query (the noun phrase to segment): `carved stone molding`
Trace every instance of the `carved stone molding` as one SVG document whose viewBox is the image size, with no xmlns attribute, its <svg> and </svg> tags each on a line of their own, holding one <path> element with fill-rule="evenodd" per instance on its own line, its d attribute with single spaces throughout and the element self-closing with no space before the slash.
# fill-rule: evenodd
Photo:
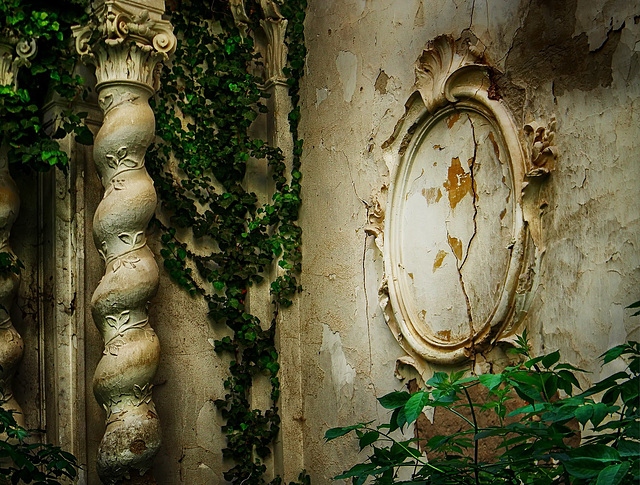
<svg viewBox="0 0 640 485">
<path fill-rule="evenodd" d="M 288 22 L 281 13 L 279 5 L 272 0 L 260 0 L 261 7 L 265 18 L 260 22 L 267 38 L 266 62 L 267 76 L 267 81 L 280 81 L 285 80 L 283 69 L 286 65 L 287 54 L 287 50 L 285 42 L 285 36 Z"/>
<path fill-rule="evenodd" d="M 523 211 L 521 190 L 524 184 L 529 162 L 510 114 L 503 103 L 494 96 L 489 67 L 485 63 L 483 46 L 454 41 L 450 36 L 441 36 L 431 41 L 418 60 L 414 93 L 407 103 L 407 110 L 390 139 L 383 146 L 385 159 L 391 174 L 388 199 L 385 211 L 372 210 L 371 233 L 376 234 L 383 221 L 385 275 L 380 288 L 379 299 L 389 326 L 403 347 L 418 360 L 454 364 L 487 349 L 515 327 L 526 312 L 518 302 L 524 276 L 529 274 L 531 244 Z M 532 129 L 536 134 L 536 161 L 547 150 L 553 137 Z"/>
<path fill-rule="evenodd" d="M 267 83 L 284 83 L 286 78 L 282 69 L 286 66 L 287 54 L 287 48 L 285 42 L 285 36 L 288 22 L 281 13 L 279 3 L 273 0 L 259 0 L 262 17 L 260 21 L 260 25 L 266 38 L 266 45 L 263 45 L 266 70 L 266 79 Z M 247 0 L 230 0 L 230 6 L 235 24 L 244 36 L 249 36 L 249 26 L 250 20 L 246 12 L 245 4 Z"/>
<path fill-rule="evenodd" d="M 74 34 L 76 41 L 76 49 L 84 63 L 95 66 L 98 90 L 106 83 L 117 82 L 121 84 L 125 82 L 147 86 L 154 92 L 159 88 L 159 69 L 162 62 L 168 60 L 168 55 L 175 50 L 176 40 L 169 22 L 161 19 L 148 10 L 140 8 L 138 3 L 122 0 L 106 0 L 94 14 L 92 19 L 88 25 L 74 27 Z"/>
<path fill-rule="evenodd" d="M 0 275 L 0 401 L 5 408 L 16 412 L 15 417 L 18 424 L 23 424 L 24 420 L 20 406 L 14 397 L 12 384 L 17 367 L 22 357 L 24 345 L 23 340 L 14 327 L 11 319 L 10 312 L 21 280 L 12 270 L 8 270 Z M 9 240 L 12 227 L 17 218 L 20 206 L 20 200 L 17 187 L 9 172 L 7 139 L 0 138 L 0 252 L 8 253 L 15 259 Z M 0 85 L 8 86 L 17 90 L 17 77 L 19 68 L 29 63 L 36 53 L 36 45 L 34 40 L 23 40 L 4 38 L 0 38 Z"/>
<path fill-rule="evenodd" d="M 229 4 L 235 23 L 239 30 L 241 34 L 246 37 L 248 34 L 248 25 L 250 21 L 245 9 L 245 0 L 229 0 Z"/>
<path fill-rule="evenodd" d="M 527 142 L 527 147 L 529 156 L 527 160 L 527 178 L 548 175 L 555 167 L 555 161 L 558 155 L 555 143 L 556 120 L 553 116 L 550 122 L 546 126 L 539 121 L 534 121 L 524 126 L 524 132 Z"/>
<path fill-rule="evenodd" d="M 17 75 L 20 67 L 30 65 L 30 61 L 36 54 L 36 43 L 34 39 L 29 40 L 21 39 L 0 38 L 0 85 L 11 86 L 17 89 Z"/>
<path fill-rule="evenodd" d="M 153 255 L 146 242 L 146 228 L 155 210 L 156 195 L 153 183 L 144 166 L 145 152 L 154 138 L 155 122 L 148 100 L 158 87 L 160 65 L 174 49 L 176 40 L 169 23 L 160 18 L 161 11 L 141 9 L 140 2 L 107 0 L 99 4 L 90 25 L 75 28 L 76 46 L 83 61 L 96 67 L 98 99 L 104 114 L 104 121 L 95 139 L 94 158 L 105 192 L 94 216 L 93 228 L 95 243 L 106 264 L 105 273 L 93 295 L 91 305 L 94 320 L 105 341 L 104 354 L 95 372 L 93 385 L 96 398 L 106 412 L 106 430 L 99 447 L 97 467 L 101 479 L 108 484 L 146 473 L 150 469 L 161 442 L 160 424 L 152 398 L 152 383 L 160 358 L 160 348 L 158 339 L 148 320 L 148 307 L 157 290 L 158 268 Z"/>
</svg>

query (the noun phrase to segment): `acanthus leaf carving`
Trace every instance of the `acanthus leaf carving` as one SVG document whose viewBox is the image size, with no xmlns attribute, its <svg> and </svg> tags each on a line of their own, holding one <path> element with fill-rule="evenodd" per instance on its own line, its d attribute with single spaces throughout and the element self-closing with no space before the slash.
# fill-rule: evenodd
<svg viewBox="0 0 640 485">
<path fill-rule="evenodd" d="M 20 67 L 26 66 L 30 66 L 30 60 L 37 54 L 37 45 L 35 39 L 19 39 L 11 37 L 0 37 L 0 85 L 11 86 L 17 90 L 17 76 Z"/>
<path fill-rule="evenodd" d="M 555 143 L 556 120 L 554 116 L 546 126 L 537 120 L 529 123 L 524 126 L 524 132 L 527 142 L 528 155 L 527 174 L 527 178 L 543 176 L 549 174 L 554 168 L 558 153 Z"/>
<path fill-rule="evenodd" d="M 231 12 L 234 19 L 234 22 L 243 36 L 247 38 L 250 20 L 246 12 L 245 5 L 245 0 L 230 0 L 229 3 Z"/>
<path fill-rule="evenodd" d="M 73 31 L 76 42 L 76 49 L 84 63 L 95 65 L 98 83 L 127 80 L 145 85 L 155 92 L 159 86 L 159 73 L 156 66 L 169 58 L 168 57 L 175 49 L 177 41 L 168 21 L 157 18 L 152 18 L 148 10 L 133 6 L 124 0 L 106 0 L 99 11 L 94 14 L 88 25 L 74 27 Z"/>
<path fill-rule="evenodd" d="M 384 240 L 384 228 L 385 210 L 387 199 L 387 193 L 388 189 L 387 185 L 383 185 L 381 189 L 372 197 L 371 202 L 367 207 L 367 217 L 368 223 L 364 229 L 366 233 L 375 237 L 375 243 L 379 250 L 383 252 Z"/>
<path fill-rule="evenodd" d="M 455 79 L 463 74 L 470 78 L 463 81 L 480 86 L 488 79 L 487 73 L 487 66 L 483 64 L 484 58 L 483 54 L 484 50 L 481 45 L 472 45 L 467 42 L 459 46 L 450 35 L 440 35 L 429 43 L 418 60 L 415 70 L 416 81 L 415 86 L 429 112 L 433 113 L 448 102 L 456 102 L 456 96 L 450 87 L 451 83 L 459 85 L 463 83 L 461 79 Z"/>
</svg>

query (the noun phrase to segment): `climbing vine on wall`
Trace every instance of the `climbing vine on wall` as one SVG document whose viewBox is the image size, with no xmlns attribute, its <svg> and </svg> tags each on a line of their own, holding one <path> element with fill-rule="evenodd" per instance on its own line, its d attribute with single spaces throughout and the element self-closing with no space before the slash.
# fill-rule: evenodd
<svg viewBox="0 0 640 485">
<path fill-rule="evenodd" d="M 54 166 L 65 168 L 68 162 L 68 155 L 61 150 L 57 140 L 73 133 L 79 143 L 92 144 L 92 134 L 83 121 L 87 114 L 74 112 L 71 107 L 72 102 L 85 94 L 83 78 L 73 72 L 76 58 L 73 46 L 68 41 L 71 37 L 71 26 L 83 18 L 87 0 L 67 0 L 52 3 L 35 0 L 1 0 L 0 5 L 0 43 L 15 43 L 20 40 L 36 42 L 37 52 L 18 72 L 18 88 L 0 83 L 0 132 L 6 143 L 7 156 L 10 163 L 18 163 L 38 171 L 44 171 Z M 60 109 L 52 130 L 44 130 L 42 108 L 53 95 L 58 102 Z"/>
<path fill-rule="evenodd" d="M 170 66 L 164 70 L 161 95 L 154 102 L 157 127 L 157 142 L 148 152 L 147 163 L 162 202 L 163 212 L 155 221 L 162 233 L 164 266 L 172 278 L 188 293 L 207 302 L 211 320 L 214 324 L 227 326 L 233 333 L 215 342 L 215 351 L 230 358 L 228 378 L 224 381 L 225 397 L 215 402 L 225 421 L 226 447 L 222 453 L 235 464 L 224 475 L 225 479 L 238 485 L 265 484 L 265 460 L 279 431 L 278 399 L 280 390 L 278 356 L 274 341 L 277 311 L 290 305 L 299 285 L 301 229 L 296 225 L 300 203 L 300 159 L 303 144 L 298 135 L 299 107 L 299 84 L 305 57 L 303 22 L 305 17 L 306 0 L 284 0 L 281 12 L 288 18 L 287 40 L 289 47 L 287 74 L 293 105 L 289 118 L 294 145 L 293 161 L 286 163 L 282 150 L 250 135 L 251 125 L 261 113 L 266 113 L 263 79 L 256 75 L 260 62 L 251 37 L 242 35 L 235 24 L 227 2 L 204 2 L 200 0 L 175 0 L 167 4 L 178 40 L 177 50 Z M 265 272 L 277 262 L 282 271 L 272 283 L 273 315 L 271 322 L 262 322 L 249 310 L 246 299 L 251 286 L 263 282 Z M 274 193 L 270 201 L 261 204 L 257 195 L 246 189 L 247 166 L 253 159 L 267 164 L 273 179 Z M 257 375 L 267 376 L 271 384 L 269 409 L 253 409 L 249 393 Z M 255 28 L 258 23 L 259 7 L 248 2 L 247 10 Z M 271 483 L 281 483 L 280 476 Z"/>
</svg>

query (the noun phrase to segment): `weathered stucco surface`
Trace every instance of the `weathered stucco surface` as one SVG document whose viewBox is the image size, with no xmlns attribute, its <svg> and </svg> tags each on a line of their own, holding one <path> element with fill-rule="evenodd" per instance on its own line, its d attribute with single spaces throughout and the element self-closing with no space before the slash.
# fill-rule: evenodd
<svg viewBox="0 0 640 485">
<path fill-rule="evenodd" d="M 540 0 L 310 0 L 305 32 L 309 50 L 306 76 L 302 83 L 303 193 L 303 293 L 280 318 L 283 435 L 269 468 L 285 474 L 286 484 L 305 466 L 315 485 L 323 485 L 361 458 L 355 442 L 345 438 L 326 444 L 322 439 L 327 428 L 387 417 L 375 399 L 418 377 L 379 305 L 379 289 L 386 269 L 382 250 L 391 180 L 387 158 L 393 147 L 385 146 L 402 117 L 414 86 L 416 63 L 431 40 L 443 35 L 484 46 L 484 61 L 492 67 L 492 95 L 509 110 L 524 142 L 524 126 L 535 121 L 548 128 L 555 117 L 554 141 L 558 157 L 549 176 L 527 186 L 523 203 L 537 262 L 523 280 L 519 318 L 529 329 L 535 352 L 561 350 L 565 359 L 601 377 L 597 356 L 609 347 L 629 339 L 640 339 L 640 320 L 624 307 L 640 298 L 639 226 L 640 132 L 640 5 L 639 1 L 593 0 L 548 1 Z M 81 483 L 98 484 L 94 459 L 105 428 L 104 413 L 93 396 L 92 377 L 103 351 L 103 339 L 93 323 L 88 303 L 105 267 L 92 242 L 92 218 L 103 192 L 89 149 L 66 140 L 74 162 L 69 174 L 44 177 L 36 193 L 32 177 L 15 174 L 24 204 L 12 234 L 14 250 L 33 272 L 24 278 L 11 316 L 25 341 L 25 355 L 16 375 L 15 395 L 23 405 L 27 426 L 47 427 L 47 438 L 71 448 L 86 465 Z M 504 171 L 502 140 L 485 126 L 477 181 L 471 181 L 472 117 L 441 120 L 420 150 L 405 190 L 407 205 L 401 231 L 412 253 L 413 297 L 440 326 L 435 331 L 465 330 L 467 312 L 455 265 L 470 254 L 462 272 L 476 282 L 472 311 L 489 314 L 498 271 L 504 271 L 512 213 L 503 212 L 520 190 Z M 226 330 L 209 322 L 205 303 L 189 297 L 161 269 L 158 292 L 149 314 L 162 348 L 153 393 L 164 439 L 154 463 L 154 474 L 160 485 L 224 483 L 222 418 L 212 402 L 223 396 L 228 361 L 214 352 L 213 341 L 222 337 Z M 256 123 L 255 131 L 286 147 L 290 136 L 284 121 L 288 107 L 282 85 L 269 101 L 281 117 Z M 486 372 L 507 362 L 502 347 L 455 366 Z M 268 286 L 251 293 L 252 310 L 268 316 Z M 269 198 L 263 167 L 253 167 L 248 185 Z M 424 362 L 418 366 L 424 375 L 454 367 Z M 148 232 L 149 247 L 159 260 L 159 234 Z M 475 209 L 478 225 L 477 246 L 470 246 Z M 101 116 L 94 99 L 91 116 L 96 130 Z M 260 385 L 252 397 L 258 406 L 261 401 Z M 448 275 L 450 286 L 442 285 L 441 275 Z"/>
<path fill-rule="evenodd" d="M 593 371 L 592 380 L 600 376 L 597 356 L 610 346 L 640 337 L 638 321 L 624 307 L 638 299 L 639 268 L 638 133 L 640 9 L 638 2 L 590 1 L 551 2 L 533 1 L 336 1 L 310 2 L 306 28 L 309 49 L 307 74 L 303 84 L 304 204 L 302 213 L 304 266 L 301 306 L 305 424 L 304 462 L 315 483 L 329 483 L 330 477 L 354 464 L 359 456 L 356 443 L 346 439 L 324 444 L 321 439 L 327 428 L 385 416 L 374 399 L 404 384 L 394 376 L 396 358 L 405 355 L 388 328 L 376 301 L 383 270 L 382 257 L 371 231 L 367 231 L 378 195 L 390 183 L 382 146 L 402 116 L 414 82 L 414 65 L 429 41 L 443 34 L 480 41 L 486 47 L 485 60 L 494 67 L 497 95 L 510 110 L 517 128 L 538 119 L 543 125 L 556 118 L 555 144 L 559 155 L 550 177 L 529 189 L 526 210 L 539 259 L 523 324 L 528 326 L 536 352 L 561 349 L 566 360 Z M 440 297 L 429 303 L 428 279 L 451 255 L 438 259 L 437 250 L 416 291 L 432 311 L 449 307 Z M 483 253 L 473 263 L 489 272 L 502 264 L 499 254 Z M 421 212 L 412 216 L 418 224 L 407 234 L 418 237 L 432 218 Z M 493 356 L 479 368 L 489 370 Z"/>
</svg>

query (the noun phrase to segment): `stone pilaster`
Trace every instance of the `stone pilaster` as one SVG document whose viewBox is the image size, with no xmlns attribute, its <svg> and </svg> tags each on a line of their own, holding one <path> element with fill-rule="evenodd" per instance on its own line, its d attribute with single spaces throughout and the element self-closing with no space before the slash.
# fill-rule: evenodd
<svg viewBox="0 0 640 485">
<path fill-rule="evenodd" d="M 94 320 L 105 341 L 104 354 L 95 372 L 93 384 L 96 398 L 106 412 L 106 429 L 98 451 L 97 468 L 102 481 L 107 484 L 126 483 L 144 474 L 148 483 L 154 483 L 149 472 L 161 441 L 160 424 L 152 397 L 152 383 L 160 358 L 159 341 L 148 320 L 148 308 L 158 286 L 158 267 L 146 241 L 146 228 L 155 210 L 156 195 L 153 183 L 144 166 L 144 156 L 155 135 L 155 118 L 148 101 L 158 87 L 161 64 L 176 47 L 170 23 L 161 19 L 163 1 L 136 2 L 125 0 L 106 0 L 95 3 L 91 24 L 74 28 L 77 49 L 83 62 L 95 66 L 99 104 L 104 113 L 104 122 L 95 139 L 94 158 L 105 192 L 94 216 L 93 229 L 95 243 L 105 262 L 105 273 L 93 295 L 91 305 Z"/>
<path fill-rule="evenodd" d="M 0 402 L 5 409 L 16 411 L 14 416 L 20 425 L 24 422 L 20 406 L 13 396 L 12 382 L 18 365 L 23 353 L 23 340 L 14 327 L 11 318 L 10 313 L 20 281 L 19 275 L 10 270 L 0 273 Z M 0 141 L 0 253 L 8 253 L 12 259 L 16 259 L 9 241 L 11 229 L 17 217 L 20 206 L 20 199 L 16 184 L 10 175 L 7 155 L 8 147 L 7 140 L 3 138 Z M 28 41 L 4 38 L 0 38 L 0 85 L 17 89 L 17 76 L 19 68 L 23 65 L 27 65 L 36 52 L 35 41 Z"/>
</svg>

